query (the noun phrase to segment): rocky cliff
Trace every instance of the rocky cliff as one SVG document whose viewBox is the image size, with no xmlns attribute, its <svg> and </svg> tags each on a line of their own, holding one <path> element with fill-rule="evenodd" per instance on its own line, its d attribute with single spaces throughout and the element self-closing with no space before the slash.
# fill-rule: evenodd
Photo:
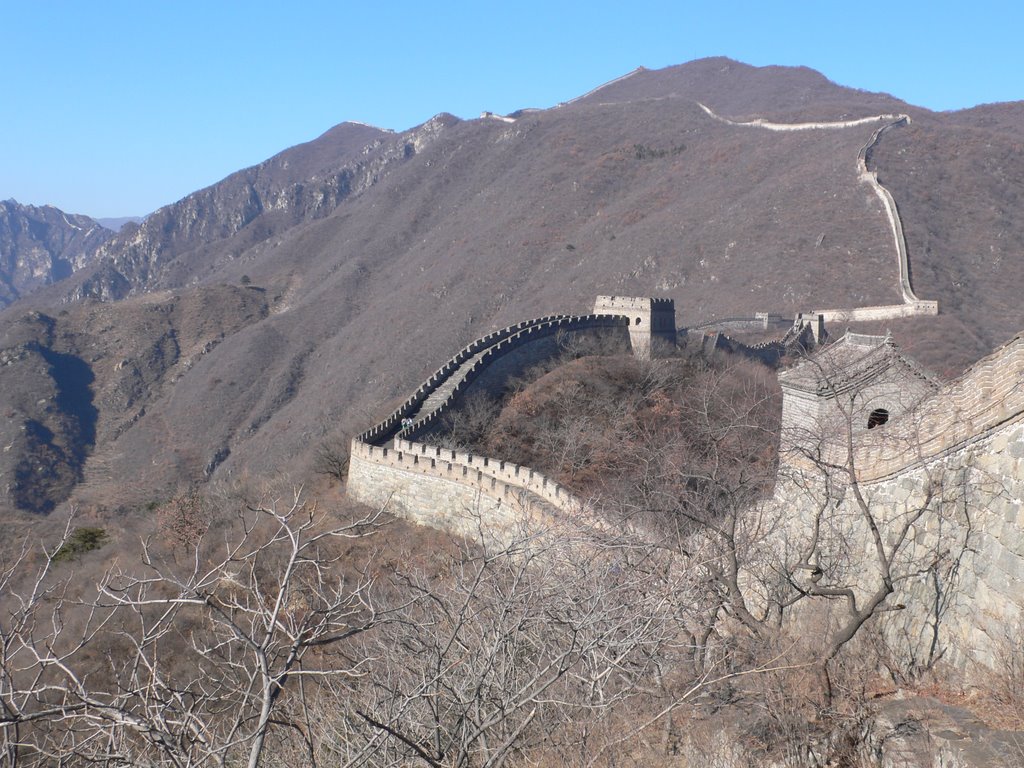
<svg viewBox="0 0 1024 768">
<path fill-rule="evenodd" d="M 94 269 L 71 289 L 68 298 L 120 299 L 131 294 L 185 284 L 205 277 L 256 244 L 278 236 L 304 222 L 325 217 L 334 211 L 343 201 L 368 189 L 395 166 L 413 155 L 446 126 L 458 121 L 443 114 L 414 130 L 399 135 L 357 123 L 341 123 L 313 142 L 293 147 L 256 166 L 238 172 L 171 205 L 159 209 L 138 226 L 128 225 L 96 252 Z"/>
<path fill-rule="evenodd" d="M 51 206 L 22 205 L 13 200 L 0 201 L 0 309 L 42 286 L 58 282 L 88 264 L 98 248 L 113 236 L 113 232 L 87 216 L 69 214 Z"/>
</svg>

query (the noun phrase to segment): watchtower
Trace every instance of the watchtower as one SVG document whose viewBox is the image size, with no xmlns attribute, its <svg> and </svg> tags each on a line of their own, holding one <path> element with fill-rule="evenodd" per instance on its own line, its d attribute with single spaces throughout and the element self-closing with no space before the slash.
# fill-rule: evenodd
<svg viewBox="0 0 1024 768">
<path fill-rule="evenodd" d="M 658 356 L 660 349 L 673 349 L 676 344 L 676 332 L 674 300 L 664 298 L 604 296 L 597 296 L 593 314 L 623 316 L 629 318 L 629 332 L 631 346 L 636 357 L 647 359 Z"/>
<path fill-rule="evenodd" d="M 939 382 L 933 374 L 902 354 L 890 336 L 874 336 L 847 332 L 841 339 L 820 349 L 778 375 L 783 397 L 782 420 L 782 453 L 793 451 L 818 454 L 824 451 L 845 449 L 847 436 L 856 443 L 860 434 L 881 427 L 905 414 L 938 388 Z"/>
</svg>

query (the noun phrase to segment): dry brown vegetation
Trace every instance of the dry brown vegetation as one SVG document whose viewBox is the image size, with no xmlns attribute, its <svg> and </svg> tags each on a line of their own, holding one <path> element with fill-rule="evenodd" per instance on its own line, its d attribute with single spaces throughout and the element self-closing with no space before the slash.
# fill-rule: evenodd
<svg viewBox="0 0 1024 768">
<path fill-rule="evenodd" d="M 892 692 L 931 679 L 904 667 L 882 639 L 874 613 L 889 607 L 890 583 L 880 580 L 875 602 L 852 613 L 844 608 L 855 546 L 827 515 L 821 518 L 823 536 L 806 551 L 792 552 L 772 538 L 779 521 L 761 505 L 776 472 L 778 393 L 771 372 L 732 357 L 642 360 L 572 348 L 565 358 L 515 383 L 502 403 L 470 399 L 448 437 L 487 453 L 529 462 L 565 480 L 612 524 L 599 530 L 570 523 L 541 529 L 527 525 L 500 544 L 485 534 L 461 541 L 372 511 L 315 505 L 305 497 L 255 492 L 252 481 L 225 487 L 217 494 L 187 490 L 150 505 L 140 547 L 124 534 L 95 542 L 91 529 L 114 531 L 118 513 L 98 509 L 82 515 L 45 550 L 15 551 L 7 563 L 0 637 L 0 726 L 8 761 L 16 765 L 70 764 L 231 765 L 503 766 L 685 766 L 697 760 L 719 765 L 875 766 L 886 750 L 910 748 L 938 756 L 923 714 L 890 714 Z M 906 562 L 898 530 L 886 528 L 881 544 L 894 581 L 910 569 L 937 564 Z M 1019 705 L 1017 675 L 1009 674 L 985 699 L 1006 711 Z M 824 553 L 830 566 L 808 580 L 800 568 Z M 100 547 L 59 557 L 68 542 L 86 539 Z M 869 504 L 858 514 L 884 525 Z M 836 609 L 793 611 L 798 604 Z M 912 515 L 935 514 L 926 503 Z"/>
<path fill-rule="evenodd" d="M 764 478 L 772 477 L 777 436 L 778 390 L 772 373 L 760 365 L 736 359 L 709 361 L 698 358 L 672 358 L 645 362 L 627 355 L 615 357 L 585 357 L 555 370 L 510 396 L 477 451 L 539 469 L 586 496 L 624 496 L 636 494 L 636 482 L 654 469 L 639 466 L 640 462 L 696 466 L 714 439 L 736 455 L 736 461 L 757 465 Z M 748 407 L 750 420 L 727 431 L 715 432 Z"/>
</svg>

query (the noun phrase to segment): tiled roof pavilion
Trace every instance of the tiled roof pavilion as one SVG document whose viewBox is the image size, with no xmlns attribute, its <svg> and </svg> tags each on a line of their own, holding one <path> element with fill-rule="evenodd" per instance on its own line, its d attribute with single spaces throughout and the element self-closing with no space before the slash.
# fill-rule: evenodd
<svg viewBox="0 0 1024 768">
<path fill-rule="evenodd" d="M 779 374 L 779 381 L 784 390 L 789 389 L 825 397 L 834 396 L 847 391 L 861 389 L 887 372 L 906 377 L 937 391 L 941 384 L 937 376 L 903 354 L 889 335 L 881 336 L 852 333 L 848 331 L 839 340 L 818 350 L 812 355 Z"/>
</svg>

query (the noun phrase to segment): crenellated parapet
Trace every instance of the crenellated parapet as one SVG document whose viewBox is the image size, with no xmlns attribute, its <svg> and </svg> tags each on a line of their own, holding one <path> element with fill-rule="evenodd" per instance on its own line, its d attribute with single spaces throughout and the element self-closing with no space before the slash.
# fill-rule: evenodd
<svg viewBox="0 0 1024 768">
<path fill-rule="evenodd" d="M 396 441 L 391 447 L 375 446 L 353 440 L 350 462 L 348 494 L 361 502 L 389 510 L 420 523 L 462 534 L 474 535 L 482 522 L 488 529 L 488 535 L 500 538 L 502 531 L 514 529 L 525 515 L 534 520 L 554 520 L 557 516 L 577 515 L 584 511 L 584 505 L 564 487 L 533 470 L 510 463 L 407 441 Z"/>
<path fill-rule="evenodd" d="M 479 351 L 450 373 L 446 382 L 435 390 L 411 416 L 412 426 L 397 433 L 409 439 L 424 436 L 443 428 L 443 419 L 464 397 L 471 388 L 486 377 L 495 378 L 498 366 L 504 364 L 505 375 L 517 375 L 530 364 L 559 353 L 558 341 L 561 336 L 624 330 L 628 319 L 618 316 L 584 315 L 562 317 L 531 324 Z M 501 389 L 498 383 L 491 382 L 491 388 Z M 543 342 L 549 342 L 540 349 L 536 348 Z"/>
<path fill-rule="evenodd" d="M 500 389 L 506 379 L 538 361 L 557 354 L 563 337 L 593 334 L 621 334 L 624 341 L 632 319 L 627 315 L 605 312 L 586 315 L 553 315 L 519 323 L 486 335 L 466 346 L 428 378 L 415 392 L 381 422 L 352 439 L 348 492 L 355 499 L 374 505 L 388 504 L 413 519 L 458 531 L 460 524 L 451 516 L 456 508 L 479 515 L 482 509 L 491 521 L 524 514 L 578 513 L 584 506 L 567 489 L 532 469 L 499 460 L 441 448 L 421 441 L 443 429 L 445 417 L 478 388 Z M 659 328 L 672 302 L 657 301 Z"/>
<path fill-rule="evenodd" d="M 382 421 L 359 435 L 357 439 L 375 445 L 384 444 L 403 430 L 402 421 L 410 418 L 414 423 L 413 432 L 406 432 L 407 436 L 421 432 L 424 428 L 433 426 L 458 397 L 496 360 L 531 343 L 563 333 L 573 333 L 609 329 L 625 329 L 626 318 L 601 315 L 552 315 L 516 324 L 484 336 L 469 344 L 436 371 L 405 401 Z"/>
<path fill-rule="evenodd" d="M 908 606 L 883 620 L 883 632 L 899 650 L 914 659 L 937 652 L 961 670 L 976 662 L 991 667 L 999 650 L 998 632 L 1014 632 L 1024 618 L 1024 383 L 1024 333 L 1016 337 L 947 385 L 903 355 L 890 337 L 848 333 L 832 345 L 815 346 L 824 339 L 822 313 L 799 316 L 783 338 L 731 349 L 753 356 L 778 356 L 796 344 L 816 350 L 779 376 L 783 397 L 781 464 L 773 498 L 760 511 L 778 520 L 777 551 L 785 568 L 798 562 L 802 552 L 835 535 L 848 548 L 845 572 L 832 575 L 866 598 L 877 558 L 859 499 L 864 499 L 884 533 L 883 544 L 916 507 L 933 504 L 935 511 L 915 524 L 894 567 L 913 570 L 920 562 L 947 565 L 950 557 L 960 558 L 940 578 L 900 579 L 892 602 Z M 414 521 L 460 534 L 504 538 L 527 520 L 553 523 L 566 519 L 601 527 L 587 503 L 541 472 L 515 463 L 430 444 L 429 439 L 474 391 L 500 392 L 509 377 L 560 351 L 565 336 L 613 333 L 643 356 L 659 333 L 676 335 L 671 301 L 601 296 L 590 315 L 553 315 L 513 325 L 477 339 L 454 355 L 383 421 L 352 440 L 348 493 L 361 502 L 389 509 Z M 718 332 L 706 335 L 716 346 L 740 344 Z M 935 611 L 937 584 L 941 586 L 941 617 Z"/>
<path fill-rule="evenodd" d="M 424 382 L 409 398 L 378 424 L 357 436 L 358 441 L 378 445 L 391 439 L 401 428 L 402 420 L 413 416 L 425 401 L 445 383 L 465 362 L 479 353 L 528 328 L 545 325 L 567 319 L 568 315 L 553 315 L 521 322 L 493 332 L 472 342 L 451 358 Z"/>
</svg>

